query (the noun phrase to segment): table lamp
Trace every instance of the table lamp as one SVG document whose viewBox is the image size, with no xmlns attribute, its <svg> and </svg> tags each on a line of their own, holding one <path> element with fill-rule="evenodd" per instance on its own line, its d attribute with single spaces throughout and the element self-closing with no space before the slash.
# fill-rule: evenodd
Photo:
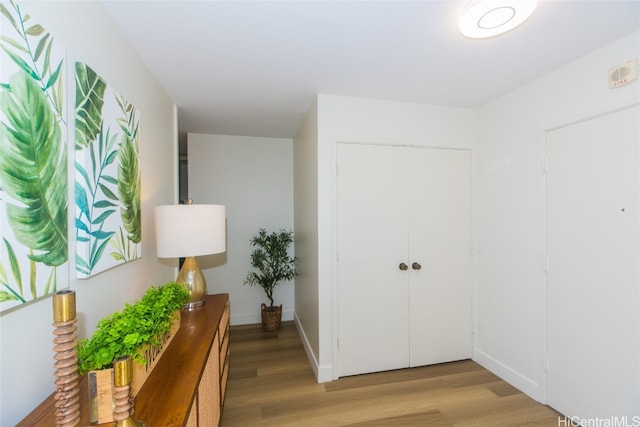
<svg viewBox="0 0 640 427">
<path fill-rule="evenodd" d="M 190 292 L 190 301 L 185 305 L 185 309 L 191 309 L 202 305 L 207 291 L 205 278 L 195 258 L 197 256 L 221 253 L 226 250 L 226 224 L 225 205 L 198 205 L 189 203 L 182 205 L 172 205 L 156 206 L 155 211 L 155 224 L 157 256 L 161 258 L 186 258 L 175 282 L 184 284 Z"/>
</svg>

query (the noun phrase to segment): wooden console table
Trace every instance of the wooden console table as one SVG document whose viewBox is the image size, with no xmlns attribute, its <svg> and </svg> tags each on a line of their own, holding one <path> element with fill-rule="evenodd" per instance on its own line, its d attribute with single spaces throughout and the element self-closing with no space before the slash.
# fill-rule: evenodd
<svg viewBox="0 0 640 427">
<path fill-rule="evenodd" d="M 145 422 L 148 427 L 206 427 L 219 425 L 229 371 L 229 301 L 228 294 L 207 295 L 205 304 L 190 311 L 183 310 L 180 328 L 167 349 L 135 398 L 133 418 Z M 48 426 L 55 426 L 55 399 L 53 393 L 16 426 Z M 81 378 L 80 384 L 81 426 L 89 426 L 87 379 L 86 375 Z M 106 423 L 99 426 L 114 426 L 116 423 Z"/>
</svg>

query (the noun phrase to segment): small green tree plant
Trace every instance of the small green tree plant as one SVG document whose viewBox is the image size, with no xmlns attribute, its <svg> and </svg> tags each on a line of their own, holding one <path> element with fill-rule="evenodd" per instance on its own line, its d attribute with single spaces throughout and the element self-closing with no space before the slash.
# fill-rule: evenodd
<svg viewBox="0 0 640 427">
<path fill-rule="evenodd" d="M 274 304 L 273 295 L 274 289 L 279 282 L 293 279 L 297 274 L 295 267 L 296 258 L 289 255 L 289 247 L 293 241 L 293 231 L 287 231 L 283 229 L 269 233 L 264 228 L 260 228 L 258 234 L 253 237 L 250 241 L 251 246 L 255 248 L 251 254 L 251 266 L 257 270 L 248 273 L 244 284 L 262 287 L 265 292 L 270 303 L 269 309 L 273 310 Z"/>
</svg>

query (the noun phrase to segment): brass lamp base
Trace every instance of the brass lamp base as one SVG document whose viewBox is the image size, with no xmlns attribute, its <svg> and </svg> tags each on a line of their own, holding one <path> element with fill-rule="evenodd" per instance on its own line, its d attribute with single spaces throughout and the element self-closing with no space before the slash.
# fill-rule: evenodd
<svg viewBox="0 0 640 427">
<path fill-rule="evenodd" d="M 184 305 L 183 308 L 189 310 L 203 305 L 205 301 L 205 296 L 207 291 L 206 286 L 206 281 L 202 272 L 200 269 L 195 257 L 186 257 L 182 267 L 176 280 L 177 283 L 185 284 L 190 294 L 190 301 Z"/>
</svg>

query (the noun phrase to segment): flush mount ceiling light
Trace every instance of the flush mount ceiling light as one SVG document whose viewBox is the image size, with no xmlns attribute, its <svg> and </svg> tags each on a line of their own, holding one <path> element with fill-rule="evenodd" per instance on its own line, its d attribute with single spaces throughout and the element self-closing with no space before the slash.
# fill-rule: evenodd
<svg viewBox="0 0 640 427">
<path fill-rule="evenodd" d="M 486 38 L 498 35 L 509 31 L 518 26 L 528 19 L 536 8 L 537 0 L 472 0 L 463 13 L 459 21 L 459 28 L 461 33 L 465 36 L 471 38 Z"/>
</svg>

